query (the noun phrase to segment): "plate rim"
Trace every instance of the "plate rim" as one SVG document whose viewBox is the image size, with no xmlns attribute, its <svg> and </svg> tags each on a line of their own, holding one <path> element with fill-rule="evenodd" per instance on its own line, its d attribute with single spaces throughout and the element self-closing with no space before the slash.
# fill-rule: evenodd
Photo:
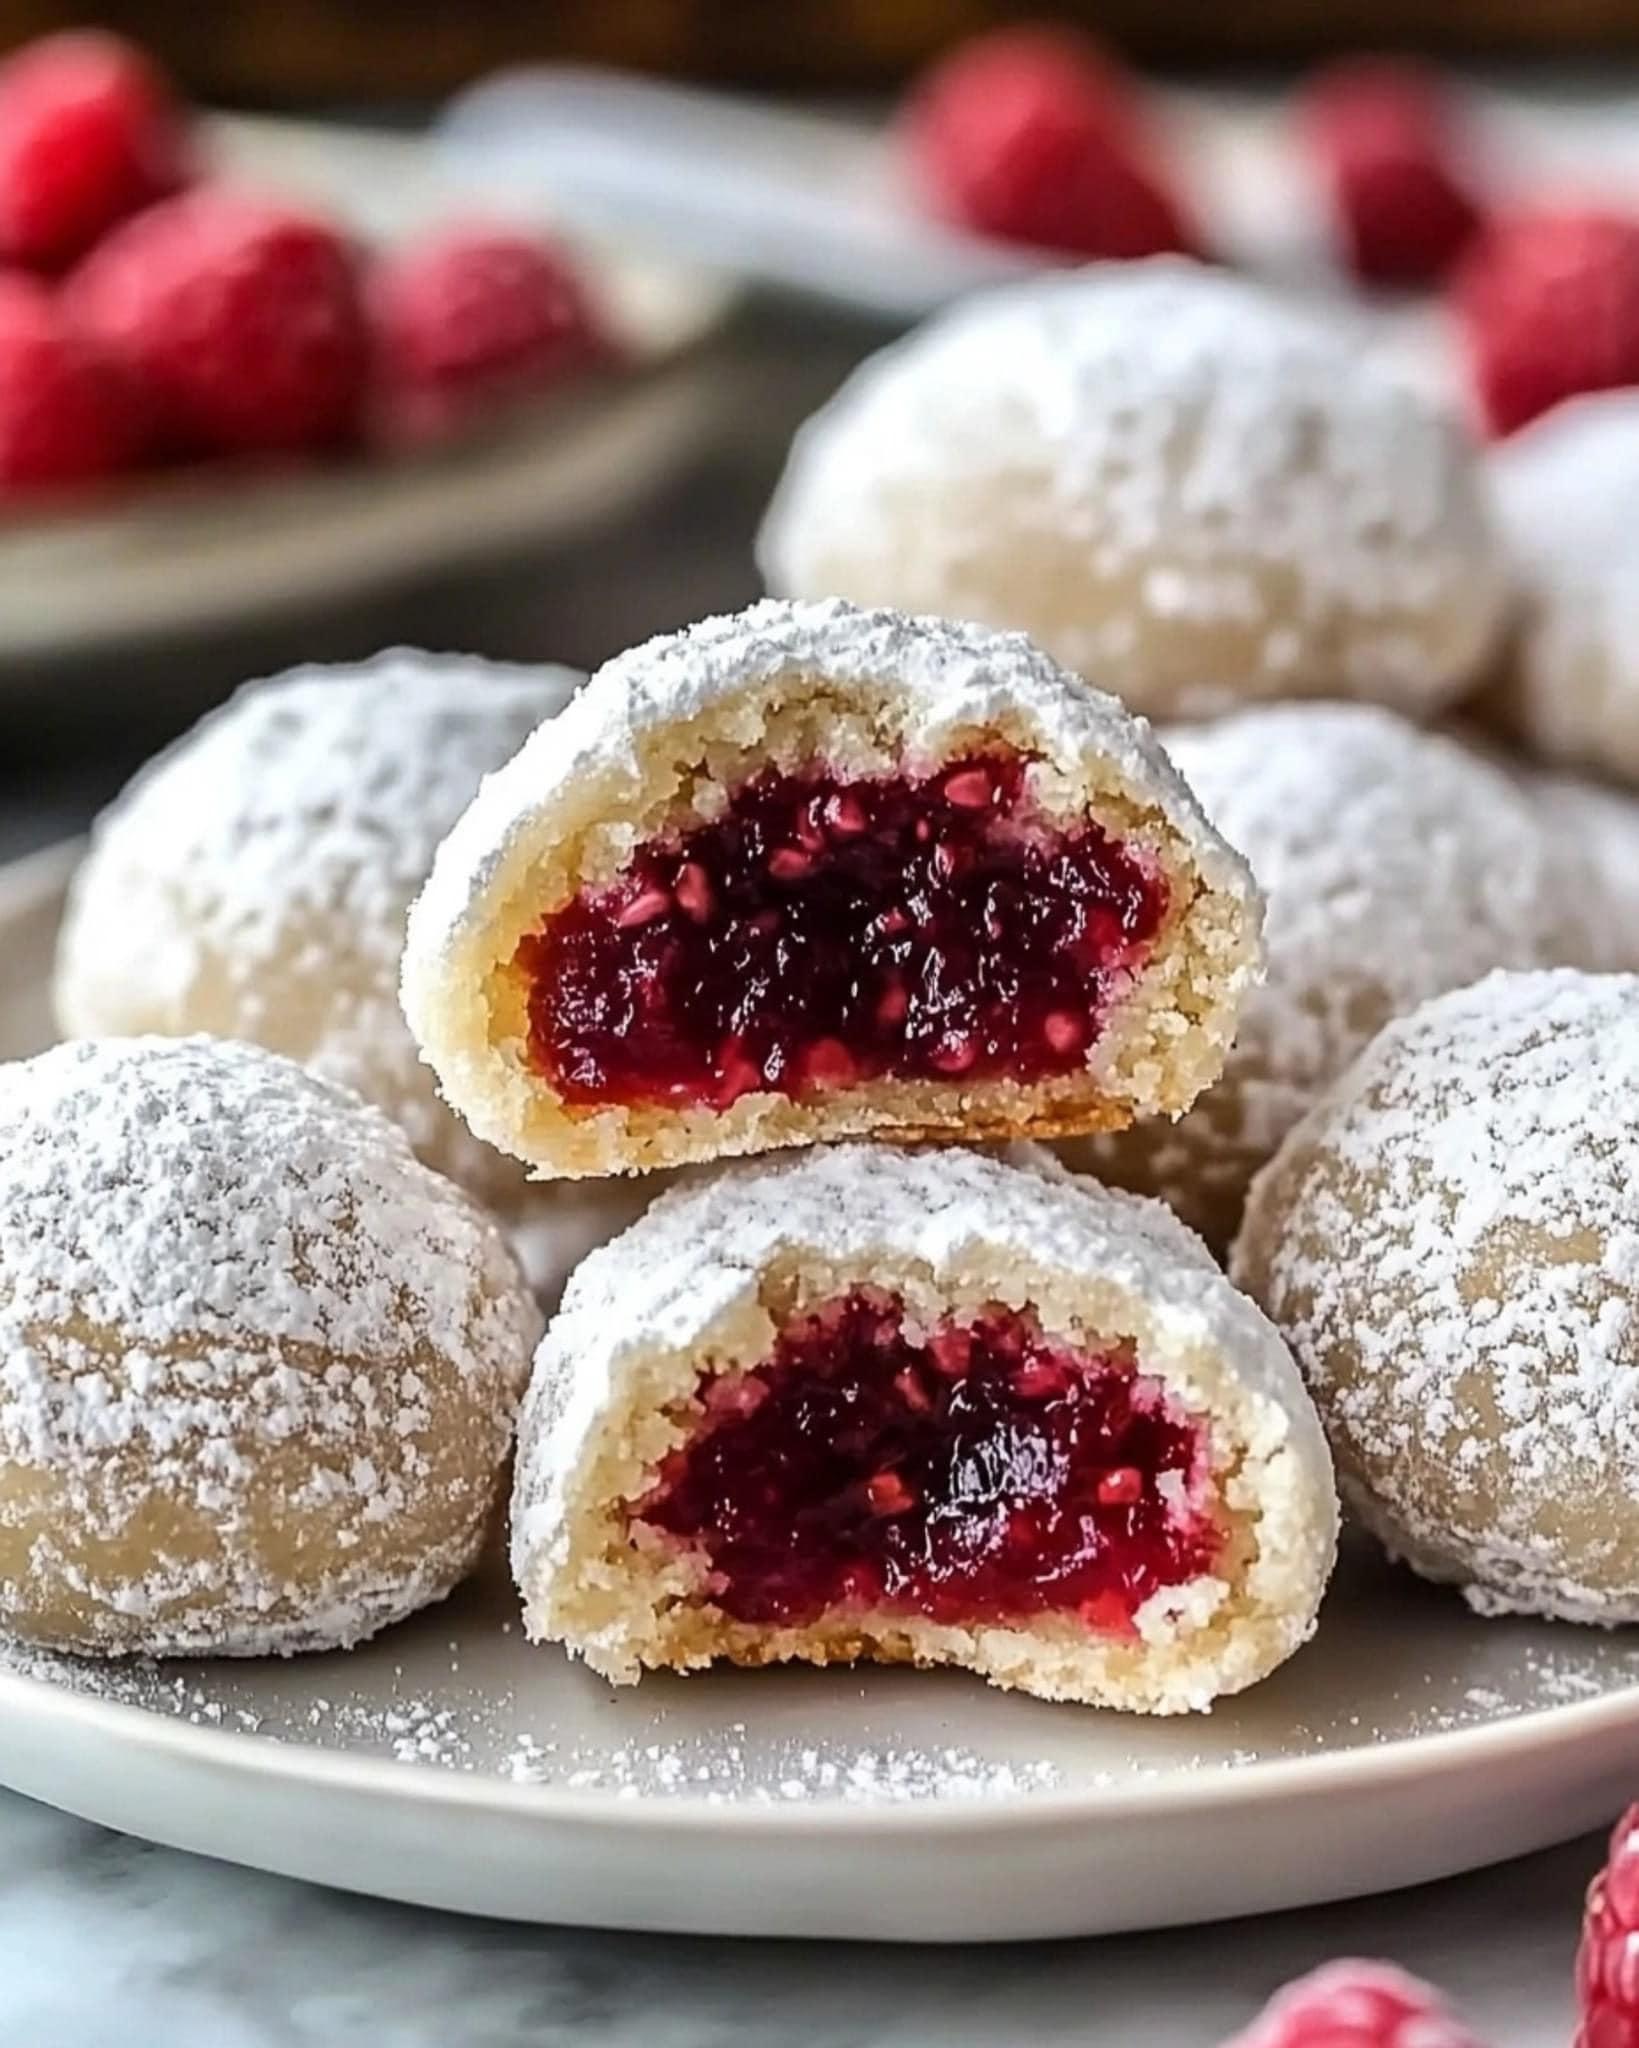
<svg viewBox="0 0 1639 2048">
<path fill-rule="evenodd" d="M 1453 1766 L 1479 1769 L 1488 1762 L 1537 1757 L 1639 1724 L 1639 1681 L 1589 1700 L 1546 1705 L 1471 1726 L 1301 1756 L 1258 1760 L 1200 1771 L 1178 1766 L 1112 1786 L 989 1795 L 981 1799 L 813 1800 L 781 1806 L 663 1791 L 621 1797 L 604 1787 L 530 1783 L 489 1771 L 439 1768 L 196 1723 L 138 1703 L 95 1697 L 30 1673 L 0 1670 L 0 1720 L 15 1712 L 71 1721 L 130 1747 L 188 1762 L 212 1763 L 235 1774 L 342 1788 L 364 1796 L 476 1812 L 526 1813 L 540 1823 L 596 1822 L 626 1833 L 652 1827 L 776 1836 L 858 1831 L 989 1836 L 1027 1825 L 1047 1829 L 1103 1819 L 1129 1821 L 1345 1795 Z"/>
</svg>

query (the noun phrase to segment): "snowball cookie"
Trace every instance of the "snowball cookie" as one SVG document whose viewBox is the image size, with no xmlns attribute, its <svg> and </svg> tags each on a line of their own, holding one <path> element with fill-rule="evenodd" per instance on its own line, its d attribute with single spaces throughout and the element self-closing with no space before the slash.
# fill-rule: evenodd
<svg viewBox="0 0 1639 2048">
<path fill-rule="evenodd" d="M 1639 784 L 1639 393 L 1627 389 L 1583 397 L 1561 406 L 1495 447 L 1488 463 L 1502 531 L 1524 593 L 1524 618 L 1501 679 L 1486 701 L 1504 728 L 1542 760 L 1596 770 L 1621 781 Z"/>
<path fill-rule="evenodd" d="M 632 1682 L 647 1668 L 857 1660 L 958 1666 L 1038 1696 L 1163 1714 L 1201 1708 L 1262 1678 L 1308 1637 L 1333 1558 L 1337 1513 L 1324 1437 L 1290 1358 L 1272 1328 L 1165 1209 L 1063 1175 L 968 1152 L 849 1145 L 731 1170 L 662 1197 L 642 1220 L 579 1268 L 538 1356 L 520 1434 L 512 1551 L 531 1637 L 563 1643 L 614 1682 Z"/>
<path fill-rule="evenodd" d="M 1345 1498 L 1392 1551 L 1429 1578 L 1458 1584 L 1479 1613 L 1520 1612 L 1609 1624 L 1639 1620 L 1639 1123 L 1639 979 L 1564 971 L 1494 975 L 1391 1024 L 1291 1135 L 1253 1187 L 1233 1271 L 1286 1334 L 1327 1424 Z"/>
<path fill-rule="evenodd" d="M 1151 1121 L 1122 1134 L 1063 1147 L 1072 1164 L 1166 1200 L 1220 1252 L 1229 1248 L 1252 1175 L 1317 1096 L 1392 1015 L 1499 966 L 1540 966 L 1568 957 L 1570 907 L 1553 831 L 1514 779 L 1454 741 L 1423 731 L 1378 706 L 1294 704 L 1251 708 L 1216 724 L 1166 729 L 1166 748 L 1219 828 L 1246 855 L 1267 894 L 1267 981 L 1249 994 L 1222 1079 L 1179 1122 Z"/>
<path fill-rule="evenodd" d="M 519 1186 L 517 1168 L 474 1139 L 442 1105 L 397 1007 L 397 974 L 406 908 L 428 873 L 435 848 L 488 772 L 569 697 L 579 678 L 567 669 L 513 667 L 402 650 L 354 667 L 308 668 L 245 688 L 142 771 L 100 819 L 70 899 L 59 948 L 55 995 L 65 1034 L 207 1032 L 261 1043 L 355 1089 L 402 1124 L 421 1157 L 486 1196 L 498 1198 Z"/>
<path fill-rule="evenodd" d="M 498 1502 L 515 1409 L 540 1321 L 498 1228 L 457 1188 L 416 1161 L 399 1129 L 351 1094 L 258 1047 L 197 1038 L 78 1042 L 0 1069 L 0 1625 L 39 1645 L 86 1654 L 250 1655 L 349 1646 L 449 1592 L 475 1565 Z"/>
<path fill-rule="evenodd" d="M 1527 774 L 1524 783 L 1548 825 L 1562 874 L 1568 907 L 1565 934 L 1558 955 L 1564 962 L 1597 971 L 1639 972 L 1639 796 L 1574 776 Z"/>
<path fill-rule="evenodd" d="M 1459 694 L 1488 650 L 1504 609 L 1505 581 L 1474 459 L 1454 421 L 1368 357 L 1350 330 L 1289 306 L 1247 281 L 1178 260 L 1160 260 L 1050 275 L 970 299 L 866 363 L 799 435 L 761 534 L 758 557 L 770 590 L 806 596 L 828 593 L 1021 628 L 1062 661 L 1150 716 L 1208 716 L 1250 699 L 1363 696 L 1427 715 Z"/>
<path fill-rule="evenodd" d="M 646 1170 L 851 1135 L 1007 1137 L 1082 1132 L 1185 1107 L 1219 1071 L 1244 991 L 1257 973 L 1261 906 L 1247 869 L 1210 827 L 1144 725 L 1013 634 L 830 602 L 765 604 L 648 643 L 614 660 L 485 787 L 444 846 L 410 920 L 402 980 L 406 1015 L 447 1096 L 477 1134 L 552 1177 Z"/>
</svg>

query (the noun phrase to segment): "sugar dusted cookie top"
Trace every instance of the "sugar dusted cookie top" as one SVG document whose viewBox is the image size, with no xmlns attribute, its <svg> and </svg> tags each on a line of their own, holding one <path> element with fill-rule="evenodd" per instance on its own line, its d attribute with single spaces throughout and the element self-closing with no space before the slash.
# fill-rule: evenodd
<svg viewBox="0 0 1639 2048">
<path fill-rule="evenodd" d="M 780 1258 L 814 1259 L 857 1272 L 887 1254 L 941 1277 L 959 1274 L 974 1247 L 1006 1248 L 1018 1261 L 1020 1303 L 1029 1299 L 1025 1275 L 1043 1267 L 1098 1275 L 1141 1300 L 1168 1342 L 1182 1348 L 1205 1344 L 1232 1357 L 1243 1387 L 1279 1408 L 1291 1428 L 1319 1451 L 1312 1409 L 1282 1342 L 1249 1300 L 1231 1287 L 1203 1243 L 1164 1206 L 1066 1173 L 1038 1147 L 1014 1146 L 1004 1159 L 960 1148 L 907 1151 L 891 1146 L 842 1144 L 688 1181 L 663 1195 L 623 1233 L 588 1256 L 572 1278 L 549 1338 L 554 1355 L 573 1364 L 573 1413 L 547 1403 L 553 1430 L 571 1444 L 577 1415 L 589 1420 L 617 1390 L 636 1359 L 657 1341 L 683 1346 L 698 1340 L 733 1295 L 755 1285 L 759 1269 Z"/>
<path fill-rule="evenodd" d="M 868 1133 L 1007 1137 L 1110 1127 L 1149 1107 L 1176 1110 L 1218 1066 L 1241 999 L 1257 970 L 1260 898 L 1245 864 L 1212 828 L 1146 725 L 1014 633 L 824 601 L 766 603 L 648 642 L 607 664 L 482 790 L 444 845 L 410 919 L 401 982 L 406 1018 L 445 1092 L 477 1133 L 545 1175 L 630 1171 Z"/>
<path fill-rule="evenodd" d="M 540 1349 L 521 1427 L 512 1550 L 531 1634 L 562 1641 L 619 1683 L 650 1667 L 695 1668 L 714 1659 L 953 1663 L 1041 1696 L 1162 1713 L 1197 1709 L 1260 1678 L 1307 1636 L 1333 1559 L 1337 1512 L 1325 1442 L 1290 1358 L 1270 1323 L 1227 1280 L 1199 1242 L 1161 1207 L 1075 1180 L 1031 1147 L 998 1156 L 846 1144 L 681 1185 L 580 1268 Z"/>
<path fill-rule="evenodd" d="M 505 1458 L 509 1419 L 539 1320 L 499 1229 L 460 1190 L 415 1160 L 400 1129 L 353 1095 L 256 1046 L 192 1037 L 70 1042 L 34 1059 L 0 1066 L 0 1615 L 23 1634 L 82 1650 L 251 1654 L 352 1641 L 444 1590 L 468 1566 Z"/>
<path fill-rule="evenodd" d="M 1291 1344 L 1328 1425 L 1346 1493 L 1393 1550 L 1431 1576 L 1460 1583 L 1476 1606 L 1610 1622 L 1639 1618 L 1639 1374 L 1639 1130 L 1627 1109 L 1639 1087 L 1639 977 L 1562 971 L 1494 974 L 1391 1023 L 1292 1134 L 1255 1186 L 1235 1258 L 1235 1276 L 1265 1305 Z"/>
<path fill-rule="evenodd" d="M 146 767 L 98 820 L 66 914 L 55 980 L 59 1019 L 69 1034 L 209 1031 L 267 1044 L 358 1090 L 400 1120 L 424 1156 L 484 1189 L 506 1166 L 468 1139 L 441 1108 L 404 1028 L 395 997 L 405 915 L 442 839 L 489 770 L 500 765 L 540 721 L 566 702 L 579 679 L 573 672 L 398 650 L 355 666 L 308 667 L 246 687 Z"/>
<path fill-rule="evenodd" d="M 869 360 L 799 433 L 758 544 L 768 587 L 801 596 L 828 592 L 1021 627 L 1068 664 L 1152 715 L 1200 715 L 1256 697 L 1361 695 L 1423 712 L 1450 697 L 1485 651 L 1504 609 L 1504 576 L 1472 458 L 1456 425 L 1370 361 L 1346 325 L 1285 303 L 1258 285 L 1183 260 L 1161 259 L 1050 275 L 972 297 Z"/>
<path fill-rule="evenodd" d="M 717 616 L 640 644 L 606 663 L 567 709 L 537 730 L 503 771 L 491 776 L 444 845 L 412 916 L 412 950 L 419 959 L 455 942 L 465 923 L 480 913 L 486 879 L 502 866 L 515 837 L 556 792 L 605 773 L 636 780 L 644 737 L 674 724 L 690 726 L 743 691 L 788 679 L 795 690 L 837 682 L 902 684 L 907 692 L 906 752 L 940 759 L 955 736 L 1021 720 L 1067 760 L 1097 749 L 1136 796 L 1160 809 L 1218 883 L 1248 897 L 1253 885 L 1243 864 L 1214 832 L 1151 733 L 1114 698 L 1075 679 L 1023 635 L 947 619 L 856 607 L 841 600 L 793 601 L 767 599 L 738 614 Z"/>
</svg>

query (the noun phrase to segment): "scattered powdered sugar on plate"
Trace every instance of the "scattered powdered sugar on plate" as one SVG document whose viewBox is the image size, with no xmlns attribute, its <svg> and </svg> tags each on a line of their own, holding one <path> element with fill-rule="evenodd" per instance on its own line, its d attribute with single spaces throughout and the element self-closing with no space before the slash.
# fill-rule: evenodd
<svg viewBox="0 0 1639 2048">
<path fill-rule="evenodd" d="M 1060 1787 L 1060 1770 L 1048 1760 L 1018 1763 L 984 1758 L 965 1746 L 948 1745 L 928 1750 L 866 1748 L 851 1752 L 829 1745 L 790 1745 L 753 1765 L 747 1757 L 744 1723 L 730 1723 L 720 1744 L 673 1745 L 654 1742 L 597 1755 L 524 1736 L 507 1759 L 506 1774 L 519 1783 L 558 1782 L 573 1788 L 611 1792 L 620 1799 L 661 1793 L 691 1795 L 712 1803 L 790 1804 L 822 1798 L 858 1803 L 900 1803 L 913 1800 L 1007 1798 Z"/>
<path fill-rule="evenodd" d="M 621 1801 L 684 1800 L 725 1807 L 974 1803 L 1108 1792 L 1187 1775 L 1203 1783 L 1274 1761 L 1302 1762 L 1454 1733 L 1639 1691 L 1639 1640 L 1528 1622 L 1478 1623 L 1453 1602 L 1373 1565 L 1361 1573 L 1345 1562 L 1357 1612 L 1333 1615 L 1336 1676 L 1326 1672 L 1325 1637 L 1280 1678 L 1201 1719 L 1165 1723 L 1010 1700 L 965 1681 L 886 1674 L 756 1674 L 660 1683 L 616 1699 L 554 1653 L 525 1646 L 515 1625 L 485 1612 L 452 1620 L 437 1611 L 350 1655 L 263 1666 L 76 1662 L 0 1639 L 0 1684 L 19 1678 L 147 1712 L 201 1731 L 386 1762 L 403 1769 Z M 1316 1685 L 1291 1689 L 1306 1663 Z"/>
</svg>

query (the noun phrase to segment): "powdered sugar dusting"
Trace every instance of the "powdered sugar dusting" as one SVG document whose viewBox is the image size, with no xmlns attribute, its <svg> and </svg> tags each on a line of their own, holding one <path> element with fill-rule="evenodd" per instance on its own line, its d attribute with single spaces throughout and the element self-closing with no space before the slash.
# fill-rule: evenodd
<svg viewBox="0 0 1639 2048">
<path fill-rule="evenodd" d="M 618 769 L 634 782 L 640 777 L 635 743 L 675 722 L 692 721 L 747 690 L 778 680 L 899 688 L 910 706 L 909 745 L 936 761 L 956 737 L 1029 723 L 1044 755 L 1066 765 L 1100 758 L 1139 803 L 1160 810 L 1213 884 L 1251 902 L 1256 894 L 1245 866 L 1212 829 L 1151 734 L 1115 700 L 1071 676 L 1019 634 L 829 601 L 807 603 L 766 602 L 647 642 L 606 664 L 567 709 L 540 729 L 504 769 L 491 777 L 440 851 L 431 879 L 412 912 L 405 964 L 406 1001 L 414 1020 L 423 1005 L 419 994 L 439 959 L 488 912 L 483 891 L 524 827 L 579 781 Z"/>
<path fill-rule="evenodd" d="M 591 1254 L 575 1273 L 540 1353 L 521 1425 L 514 1509 L 514 1570 L 526 1585 L 562 1537 L 568 1489 L 601 1422 L 626 1396 L 626 1382 L 653 1345 L 693 1346 L 772 1261 L 819 1256 L 843 1273 L 877 1271 L 884 1256 L 915 1262 L 948 1285 L 974 1244 L 1012 1249 L 1022 1274 L 1043 1269 L 1098 1275 L 1143 1303 L 1161 1341 L 1210 1346 L 1250 1400 L 1266 1404 L 1273 1438 L 1284 1437 L 1303 1464 L 1305 1483 L 1329 1501 L 1330 1483 L 1314 1415 L 1283 1346 L 1252 1305 L 1228 1285 L 1201 1243 L 1163 1207 L 1077 1180 L 1028 1147 L 1006 1161 L 960 1149 L 912 1152 L 881 1145 L 837 1145 L 681 1186 L 662 1196 L 625 1233 Z M 1021 1276 L 1017 1306 L 1031 1305 Z M 1316 1528 L 1316 1543 L 1329 1544 L 1332 1532 Z"/>
<path fill-rule="evenodd" d="M 855 1804 L 897 1804 L 925 1800 L 975 1800 L 1011 1798 L 1057 1788 L 1061 1781 L 1058 1766 L 1044 1760 L 1018 1762 L 984 1757 L 966 1747 L 948 1744 L 928 1749 L 886 1747 L 851 1750 L 832 1743 L 790 1742 L 752 1761 L 746 1742 L 746 1723 L 729 1723 L 719 1739 L 707 1744 L 646 1743 L 599 1753 L 523 1737 L 506 1761 L 506 1774 L 521 1784 L 560 1782 L 569 1787 L 627 1798 L 682 1794 L 713 1804 L 791 1805 L 819 1800 Z"/>
<path fill-rule="evenodd" d="M 1541 759 L 1581 766 L 1634 783 L 1639 777 L 1639 547 L 1639 400 L 1630 389 L 1585 395 L 1555 409 L 1496 447 L 1489 458 L 1489 474 L 1500 525 L 1525 599 L 1525 615 L 1509 676 L 1496 694 L 1500 711 Z"/>
<path fill-rule="evenodd" d="M 424 1153 L 466 1152 L 419 1061 L 396 1004 L 405 912 L 430 869 L 436 848 L 483 778 L 571 695 L 580 678 L 566 669 L 517 667 L 398 649 L 355 667 L 309 667 L 245 688 L 145 769 L 99 821 L 65 916 L 56 1000 L 69 1032 L 208 1029 L 282 1050 L 385 1107 Z"/>
<path fill-rule="evenodd" d="M 242 1654 L 352 1639 L 450 1585 L 451 1561 L 414 1507 L 444 1374 L 465 1385 L 462 1416 L 485 1495 L 504 1455 L 509 1412 L 538 1320 L 499 1231 L 470 1201 L 414 1160 L 399 1129 L 347 1093 L 266 1052 L 224 1040 L 187 1039 L 78 1042 L 0 1069 L 0 1611 L 45 1612 L 64 1601 L 109 1649 L 143 1642 L 146 1627 L 183 1644 Z M 335 1558 L 308 1562 L 311 1585 L 267 1579 L 248 1528 L 271 1468 L 284 1475 L 293 1532 L 305 1512 L 335 1526 Z M 391 1558 L 390 1532 L 401 1517 L 428 1536 L 427 1556 Z M 211 1537 L 192 1543 L 181 1525 L 192 1517 Z"/>
<path fill-rule="evenodd" d="M 1279 1760 L 1304 1760 L 1475 1729 L 1549 1708 L 1575 1706 L 1639 1687 L 1639 1650 L 1622 1638 L 1520 1622 L 1482 1627 L 1362 1559 L 1345 1572 L 1351 1613 L 1330 1615 L 1334 1665 L 1323 1645 L 1269 1686 L 1218 1708 L 1208 1723 L 1167 1723 L 1038 1707 L 933 1675 L 753 1674 L 648 1686 L 615 1700 L 585 1682 L 555 1653 L 528 1647 L 500 1607 L 474 1617 L 468 1595 L 351 1655 L 263 1666 L 74 1662 L 0 1640 L 0 1682 L 17 1678 L 148 1711 L 207 1733 L 376 1759 L 407 1769 L 583 1794 L 593 1803 L 681 1799 L 720 1808 L 985 1802 L 1139 1787 L 1182 1772 L 1207 1780 Z"/>
<path fill-rule="evenodd" d="M 1418 394 L 1361 357 L 1348 328 L 1226 273 L 1171 259 L 1049 275 L 973 297 L 867 362 L 800 434 L 759 540 L 759 559 L 771 589 L 810 594 L 831 589 L 1033 625 L 1072 666 L 1143 692 L 1145 637 L 1159 625 L 1184 619 L 1253 636 L 1255 678 L 1197 677 L 1192 710 L 1242 694 L 1289 695 L 1355 688 L 1418 709 L 1447 693 L 1457 644 L 1426 630 L 1440 612 L 1471 613 L 1484 637 L 1502 610 L 1501 575 L 1463 437 Z M 1081 588 L 1031 584 L 1030 547 L 1051 561 L 1064 550 Z M 1002 588 L 1016 601 L 1011 615 L 982 609 Z M 991 553 L 977 522 L 990 512 Z"/>
<path fill-rule="evenodd" d="M 1562 877 L 1562 893 L 1567 904 L 1565 953 L 1570 963 L 1597 971 L 1628 972 L 1639 970 L 1639 797 L 1572 776 L 1529 775 L 1523 784 L 1545 820 Z"/>
<path fill-rule="evenodd" d="M 1388 1028 L 1296 1131 L 1255 1188 L 1235 1267 L 1283 1326 L 1328 1421 L 1346 1489 L 1389 1546 L 1435 1576 L 1458 1579 L 1481 1612 L 1529 1611 L 1610 1622 L 1639 1618 L 1639 1370 L 1639 1132 L 1627 1110 L 1639 1088 L 1639 978 L 1561 972 L 1496 976 L 1433 1002 Z"/>
<path fill-rule="evenodd" d="M 1607 579 L 1624 578 L 1639 603 L 1639 398 L 1631 388 L 1583 395 L 1556 407 L 1524 430 L 1496 443 L 1487 462 L 1507 544 L 1528 575 L 1560 590 L 1590 588 Z"/>
<path fill-rule="evenodd" d="M 1551 823 L 1511 778 L 1460 745 L 1371 705 L 1293 705 L 1252 708 L 1213 724 L 1171 727 L 1163 734 L 1169 751 L 1218 827 L 1248 858 L 1267 896 L 1265 985 L 1249 992 L 1221 1082 L 1176 1126 L 1150 1126 L 1088 1148 L 1096 1166 L 1120 1180 L 1135 1165 L 1144 1186 L 1176 1200 L 1191 1218 L 1220 1200 L 1231 1214 L 1255 1169 L 1385 1020 L 1498 967 L 1537 967 L 1565 957 L 1573 906 Z"/>
</svg>

